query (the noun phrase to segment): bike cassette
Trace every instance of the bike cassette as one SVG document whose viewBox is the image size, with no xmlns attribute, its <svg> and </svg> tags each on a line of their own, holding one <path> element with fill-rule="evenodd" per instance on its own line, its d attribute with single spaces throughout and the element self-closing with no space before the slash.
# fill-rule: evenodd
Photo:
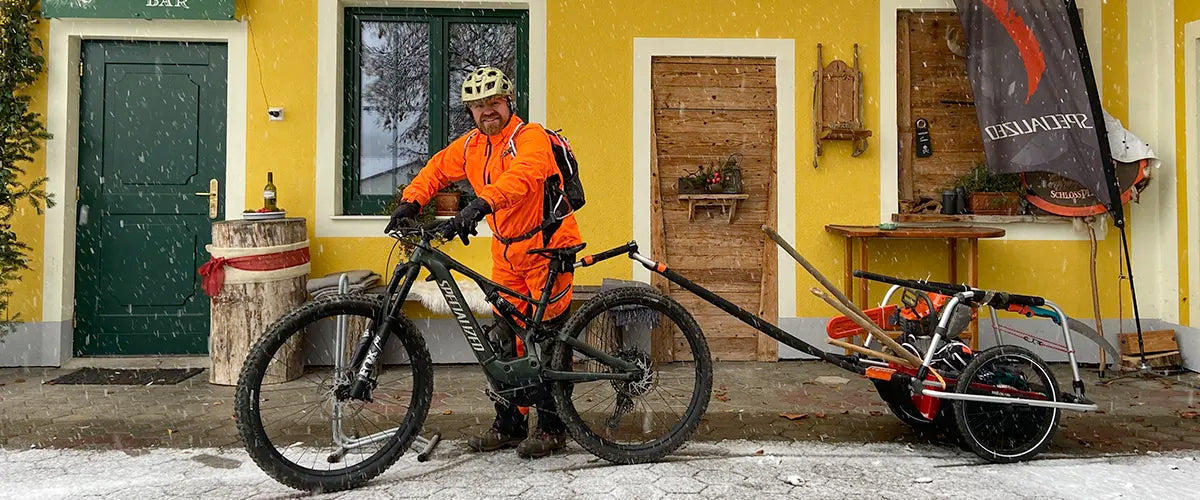
<svg viewBox="0 0 1200 500">
<path fill-rule="evenodd" d="M 623 349 L 613 353 L 613 356 L 633 364 L 638 368 L 637 376 L 633 380 L 625 381 L 613 380 L 612 385 L 618 394 L 627 398 L 638 397 L 647 393 L 652 389 L 655 375 L 649 355 L 637 349 Z"/>
</svg>

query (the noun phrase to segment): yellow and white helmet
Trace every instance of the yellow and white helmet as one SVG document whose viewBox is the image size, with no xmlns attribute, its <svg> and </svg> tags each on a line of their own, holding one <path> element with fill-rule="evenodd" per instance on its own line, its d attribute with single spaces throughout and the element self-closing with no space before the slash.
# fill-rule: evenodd
<svg viewBox="0 0 1200 500">
<path fill-rule="evenodd" d="M 510 79 L 499 69 L 488 66 L 483 66 L 473 71 L 467 76 L 462 85 L 461 98 L 462 102 L 469 102 L 487 98 L 497 95 L 514 96 L 514 87 Z"/>
</svg>

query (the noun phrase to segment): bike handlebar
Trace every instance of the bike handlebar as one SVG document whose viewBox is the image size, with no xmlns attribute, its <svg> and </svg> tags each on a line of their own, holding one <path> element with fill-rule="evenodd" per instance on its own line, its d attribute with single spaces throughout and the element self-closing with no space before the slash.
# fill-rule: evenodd
<svg viewBox="0 0 1200 500">
<path fill-rule="evenodd" d="M 965 285 L 921 280 L 908 280 L 859 270 L 855 270 L 852 274 L 856 277 L 944 295 L 954 295 L 961 292 L 974 291 L 981 292 L 980 300 L 986 298 L 989 306 L 1002 309 L 1006 308 L 1011 304 L 1038 307 L 1045 305 L 1045 299 L 1041 297 L 1003 292 L 982 290 Z"/>
<path fill-rule="evenodd" d="M 859 270 L 855 270 L 852 274 L 856 277 L 919 290 L 946 295 L 953 295 L 957 293 L 971 290 L 971 288 L 964 285 L 958 285 L 950 283 L 928 281 L 924 280 L 908 280 Z"/>
<path fill-rule="evenodd" d="M 391 232 L 386 234 L 396 239 L 406 236 L 419 236 L 423 243 L 427 244 L 435 239 L 445 240 L 435 231 L 444 221 L 439 220 L 419 225 L 414 221 Z"/>
<path fill-rule="evenodd" d="M 583 257 L 579 262 L 579 266 L 584 267 L 590 266 L 597 263 L 623 254 L 627 254 L 637 251 L 637 245 L 636 241 L 630 241 L 624 245 L 595 254 Z"/>
</svg>

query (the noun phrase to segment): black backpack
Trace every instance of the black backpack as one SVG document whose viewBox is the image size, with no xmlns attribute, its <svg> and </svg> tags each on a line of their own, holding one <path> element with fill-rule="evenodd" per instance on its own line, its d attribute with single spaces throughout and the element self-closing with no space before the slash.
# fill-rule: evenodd
<svg viewBox="0 0 1200 500">
<path fill-rule="evenodd" d="M 499 235 L 492 235 L 503 244 L 508 245 L 534 237 L 540 232 L 543 236 L 543 244 L 547 244 L 564 219 L 584 206 L 586 201 L 578 170 L 578 164 L 568 140 L 557 131 L 544 129 L 550 140 L 551 147 L 559 174 L 548 178 L 544 184 L 545 188 L 543 206 L 544 219 L 542 224 L 530 231 L 514 238 L 505 238 Z M 515 137 L 526 124 L 521 124 L 509 139 L 509 147 L 516 156 Z M 561 180 L 561 184 L 556 180 Z"/>
<path fill-rule="evenodd" d="M 566 198 L 573 211 L 581 209 L 586 203 L 584 192 L 578 171 L 578 164 L 568 140 L 557 131 L 546 129 L 546 133 L 549 137 L 557 166 L 561 176 L 563 194 Z"/>
</svg>

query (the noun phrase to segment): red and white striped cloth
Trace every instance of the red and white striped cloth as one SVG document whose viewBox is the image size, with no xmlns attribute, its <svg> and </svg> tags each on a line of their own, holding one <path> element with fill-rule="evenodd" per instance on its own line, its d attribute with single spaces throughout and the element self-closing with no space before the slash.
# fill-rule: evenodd
<svg viewBox="0 0 1200 500">
<path fill-rule="evenodd" d="M 211 298 L 219 295 L 225 283 L 261 283 L 277 281 L 307 275 L 310 271 L 309 240 L 285 245 L 249 248 L 236 248 L 205 246 L 212 257 L 197 270 L 203 278 L 202 287 Z"/>
</svg>

